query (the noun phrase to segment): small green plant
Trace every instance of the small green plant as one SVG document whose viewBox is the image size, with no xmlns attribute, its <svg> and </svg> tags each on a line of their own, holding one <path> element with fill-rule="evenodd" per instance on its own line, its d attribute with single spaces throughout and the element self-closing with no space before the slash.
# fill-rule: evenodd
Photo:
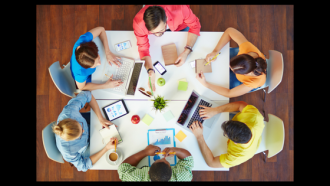
<svg viewBox="0 0 330 186">
<path fill-rule="evenodd" d="M 164 108 L 168 106 L 167 104 L 168 100 L 164 100 L 164 97 L 162 97 L 158 95 L 154 100 L 152 98 L 152 101 L 154 101 L 153 108 L 157 111 L 155 112 L 159 111 L 162 112 Z"/>
</svg>

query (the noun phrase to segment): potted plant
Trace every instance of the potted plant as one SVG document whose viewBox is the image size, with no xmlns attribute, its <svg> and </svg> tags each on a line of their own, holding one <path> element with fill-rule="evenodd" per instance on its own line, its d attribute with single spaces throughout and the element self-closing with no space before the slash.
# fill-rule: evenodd
<svg viewBox="0 0 330 186">
<path fill-rule="evenodd" d="M 157 111 L 161 111 L 160 112 L 164 111 L 164 110 L 168 105 L 167 106 L 168 100 L 164 100 L 164 97 L 162 97 L 158 95 L 155 99 L 152 99 L 153 102 L 154 100 L 153 107 L 153 108 L 157 114 Z"/>
</svg>

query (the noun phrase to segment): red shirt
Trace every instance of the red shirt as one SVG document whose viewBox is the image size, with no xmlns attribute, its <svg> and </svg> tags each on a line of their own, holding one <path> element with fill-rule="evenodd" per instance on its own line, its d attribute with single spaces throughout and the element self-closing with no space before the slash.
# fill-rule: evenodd
<svg viewBox="0 0 330 186">
<path fill-rule="evenodd" d="M 164 8 L 167 19 L 167 25 L 171 31 L 178 31 L 183 29 L 189 26 L 189 32 L 200 36 L 200 30 L 201 26 L 198 18 L 194 15 L 192 11 L 189 7 L 189 5 L 156 5 Z M 133 20 L 133 27 L 134 33 L 137 39 L 138 51 L 141 59 L 145 56 L 150 56 L 149 49 L 150 45 L 149 42 L 148 35 L 151 34 L 145 26 L 145 23 L 143 19 L 143 15 L 145 10 L 149 7 L 154 5 L 145 5 L 136 15 Z"/>
</svg>

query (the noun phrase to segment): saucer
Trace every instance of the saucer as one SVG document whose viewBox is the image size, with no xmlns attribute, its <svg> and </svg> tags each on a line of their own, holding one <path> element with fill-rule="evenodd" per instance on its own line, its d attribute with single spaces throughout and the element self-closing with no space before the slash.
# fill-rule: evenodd
<svg viewBox="0 0 330 186">
<path fill-rule="evenodd" d="M 112 149 L 108 150 L 105 154 L 106 161 L 110 164 L 110 165 L 115 166 L 121 163 L 122 161 L 123 156 L 122 158 L 122 153 L 117 147 L 116 152 L 118 155 L 118 160 L 117 158 L 116 162 L 111 162 L 108 157 L 109 157 L 110 153 L 114 152 L 116 150 Z"/>
</svg>

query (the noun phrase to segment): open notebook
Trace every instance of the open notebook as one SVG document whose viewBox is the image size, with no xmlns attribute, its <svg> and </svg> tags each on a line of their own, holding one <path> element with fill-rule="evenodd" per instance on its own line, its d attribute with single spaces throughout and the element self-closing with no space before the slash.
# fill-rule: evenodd
<svg viewBox="0 0 330 186">
<path fill-rule="evenodd" d="M 117 129 L 114 124 L 109 126 L 110 130 L 106 128 L 104 128 L 99 131 L 102 137 L 102 142 L 103 144 L 107 144 L 110 140 L 110 138 L 115 137 L 118 139 L 118 144 L 122 142 L 123 141 Z"/>
</svg>

